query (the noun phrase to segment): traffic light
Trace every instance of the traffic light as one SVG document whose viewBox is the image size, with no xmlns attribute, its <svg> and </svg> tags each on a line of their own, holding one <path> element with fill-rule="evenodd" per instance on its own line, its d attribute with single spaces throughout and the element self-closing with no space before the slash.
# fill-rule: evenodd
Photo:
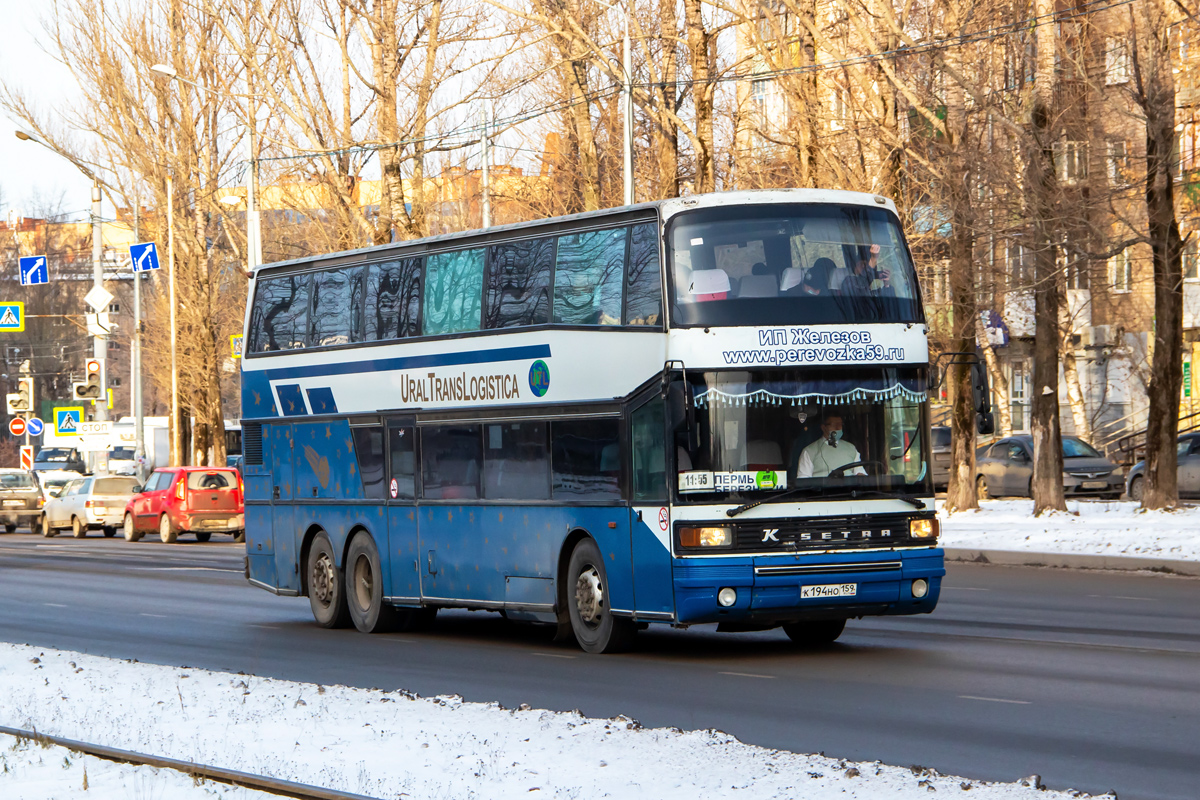
<svg viewBox="0 0 1200 800">
<path fill-rule="evenodd" d="M 32 411 L 33 407 L 33 378 L 21 378 L 18 383 L 17 392 L 7 394 L 6 397 L 9 414 L 23 413 Z"/>
<path fill-rule="evenodd" d="M 98 400 L 104 395 L 103 362 L 98 359 L 88 359 L 86 366 L 86 381 L 73 383 L 73 398 L 79 400 Z"/>
</svg>

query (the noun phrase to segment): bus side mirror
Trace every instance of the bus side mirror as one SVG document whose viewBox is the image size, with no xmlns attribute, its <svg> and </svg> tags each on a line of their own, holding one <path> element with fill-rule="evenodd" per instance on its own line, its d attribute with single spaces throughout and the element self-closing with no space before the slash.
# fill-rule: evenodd
<svg viewBox="0 0 1200 800">
<path fill-rule="evenodd" d="M 995 431 L 995 425 L 994 414 L 990 412 L 984 413 L 977 413 L 976 418 L 977 430 L 980 435 L 992 435 Z"/>
<path fill-rule="evenodd" d="M 977 414 L 983 416 L 990 415 L 991 411 L 990 390 L 986 367 L 981 357 L 971 364 L 971 379 L 974 407 Z M 980 433 L 984 432 L 980 427 Z"/>
<path fill-rule="evenodd" d="M 693 452 L 699 445 L 699 431 L 697 426 L 694 399 L 690 385 L 678 379 L 669 385 L 667 393 L 667 411 L 669 428 L 673 433 L 685 432 L 687 436 L 688 449 Z"/>
</svg>

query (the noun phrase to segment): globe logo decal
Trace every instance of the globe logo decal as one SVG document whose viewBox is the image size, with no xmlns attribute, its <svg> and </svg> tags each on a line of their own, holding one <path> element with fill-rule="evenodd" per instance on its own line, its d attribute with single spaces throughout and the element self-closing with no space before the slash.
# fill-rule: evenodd
<svg viewBox="0 0 1200 800">
<path fill-rule="evenodd" d="M 536 397 L 541 397 L 545 395 L 548 390 L 550 383 L 550 373 L 547 364 L 541 360 L 537 360 L 531 366 L 529 373 L 529 381 L 530 389 Z"/>
</svg>

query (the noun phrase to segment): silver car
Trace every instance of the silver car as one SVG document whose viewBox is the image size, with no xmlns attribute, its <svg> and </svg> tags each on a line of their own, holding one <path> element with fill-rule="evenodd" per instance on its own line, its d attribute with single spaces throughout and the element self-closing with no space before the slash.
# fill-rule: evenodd
<svg viewBox="0 0 1200 800">
<path fill-rule="evenodd" d="M 29 524 L 32 529 L 42 512 L 43 498 L 40 486 L 32 473 L 24 470 L 10 469 L 0 469 L 0 520 L 6 533 L 13 533 L 20 524 Z"/>
<path fill-rule="evenodd" d="M 101 529 L 105 537 L 113 537 L 122 522 L 126 504 L 133 495 L 138 482 L 136 477 L 108 476 L 79 478 L 67 484 L 59 496 L 47 501 L 42 518 L 42 534 L 47 537 L 55 536 L 60 529 L 69 527 L 76 538 L 83 538 L 90 529 Z"/>
</svg>

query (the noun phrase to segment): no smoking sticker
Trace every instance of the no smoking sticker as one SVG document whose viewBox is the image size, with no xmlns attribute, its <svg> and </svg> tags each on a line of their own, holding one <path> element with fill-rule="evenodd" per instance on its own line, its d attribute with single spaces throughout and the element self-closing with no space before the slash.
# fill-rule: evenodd
<svg viewBox="0 0 1200 800">
<path fill-rule="evenodd" d="M 658 521 L 660 529 L 665 532 L 668 528 L 668 516 L 667 509 L 664 507 L 658 511 Z"/>
<path fill-rule="evenodd" d="M 394 477 L 390 482 L 390 495 L 392 499 L 396 499 L 398 496 L 398 482 Z"/>
</svg>

